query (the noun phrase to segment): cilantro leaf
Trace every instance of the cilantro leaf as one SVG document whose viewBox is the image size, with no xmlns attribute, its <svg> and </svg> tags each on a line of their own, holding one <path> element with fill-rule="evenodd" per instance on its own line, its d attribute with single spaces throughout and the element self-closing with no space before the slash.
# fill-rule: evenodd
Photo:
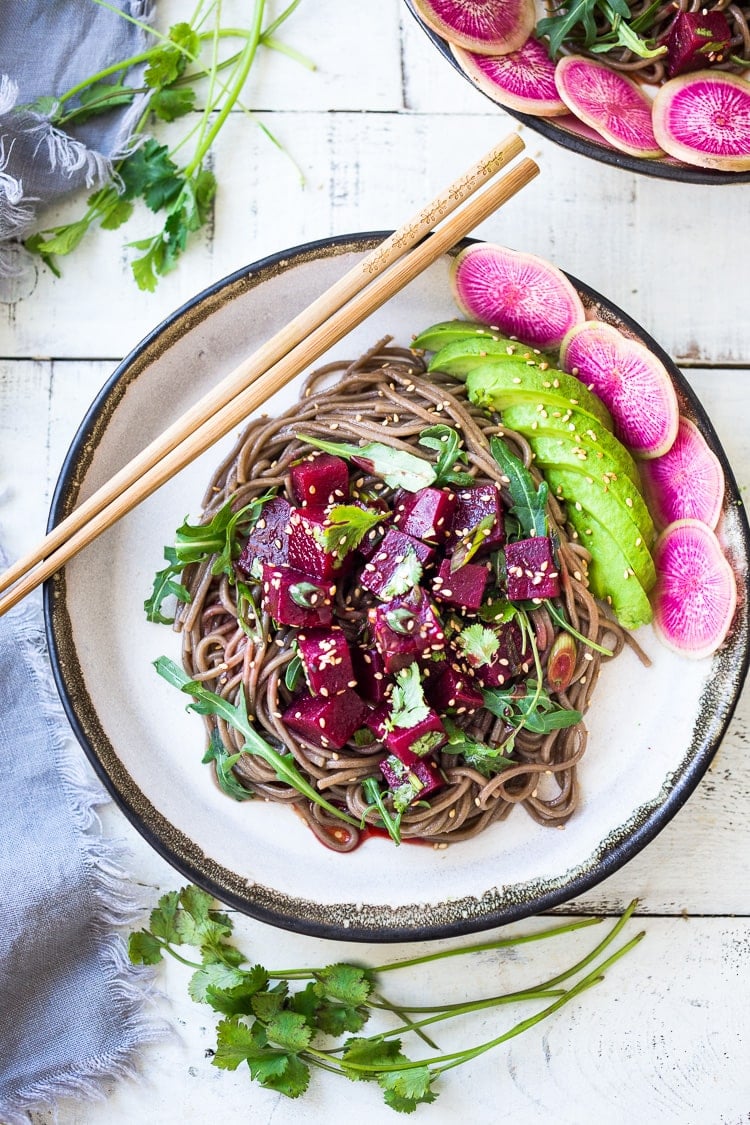
<svg viewBox="0 0 750 1125">
<path fill-rule="evenodd" d="M 130 934 L 128 945 L 128 953 L 131 961 L 135 964 L 153 965 L 158 963 L 161 959 L 165 950 L 164 944 L 148 931 L 142 930 Z"/>
<path fill-rule="evenodd" d="M 317 1027 L 324 1033 L 338 1038 L 346 1032 L 355 1033 L 362 1029 L 368 1018 L 369 1014 L 366 1008 L 359 1008 L 348 1005 L 324 1001 L 318 1006 L 316 1018 Z"/>
<path fill-rule="evenodd" d="M 495 632 L 477 622 L 461 630 L 455 640 L 471 663 L 475 668 L 490 664 L 500 645 L 499 639 Z"/>
<path fill-rule="evenodd" d="M 493 436 L 490 443 L 491 453 L 503 472 L 510 493 L 514 513 L 518 519 L 525 536 L 547 535 L 547 524 L 546 507 L 548 488 L 546 482 L 542 482 L 537 486 L 531 474 L 520 459 L 511 452 L 502 440 Z"/>
<path fill-rule="evenodd" d="M 211 1064 L 221 1069 L 234 1070 L 243 1062 L 256 1058 L 262 1058 L 264 1049 L 258 1045 L 249 1026 L 241 1020 L 235 1017 L 220 1021 L 217 1027 L 217 1046 Z"/>
<path fill-rule="evenodd" d="M 468 464 L 467 453 L 461 449 L 461 436 L 455 428 L 443 424 L 439 424 L 422 429 L 418 439 L 419 444 L 437 451 L 439 456 L 435 468 L 435 485 L 445 484 L 466 485 L 473 483 L 473 477 L 469 472 L 455 470 L 456 463 Z"/>
<path fill-rule="evenodd" d="M 201 985 L 205 1001 L 216 1011 L 229 1016 L 236 1015 L 253 1015 L 252 999 L 257 993 L 264 990 L 268 984 L 268 973 L 262 966 L 256 965 L 250 970 L 243 971 L 241 982 L 233 986 L 225 987 L 215 984 Z"/>
<path fill-rule="evenodd" d="M 425 699 L 420 670 L 417 662 L 412 662 L 409 666 L 397 672 L 391 698 L 391 713 L 386 722 L 387 729 L 402 728 L 411 728 L 428 716 L 430 709 Z"/>
<path fill-rule="evenodd" d="M 513 749 L 513 741 L 512 737 L 497 747 L 473 739 L 447 717 L 443 721 L 449 736 L 448 741 L 442 748 L 444 753 L 461 755 L 467 765 L 488 778 L 504 769 L 517 764 L 514 760 L 507 756 Z"/>
<path fill-rule="evenodd" d="M 253 1012 L 264 1025 L 281 1012 L 286 1001 L 288 992 L 286 984 L 282 983 L 262 992 L 257 993 L 252 1000 Z"/>
<path fill-rule="evenodd" d="M 352 461 L 365 471 L 382 478 L 392 489 L 401 488 L 411 492 L 416 492 L 433 484 L 436 478 L 435 470 L 429 462 L 406 451 L 377 442 L 372 442 L 361 445 L 331 442 L 302 434 L 296 434 L 298 440 L 306 442 L 314 447 Z"/>
<path fill-rule="evenodd" d="M 292 1099 L 296 1098 L 305 1093 L 309 1085 L 310 1073 L 308 1066 L 295 1055 L 291 1054 L 286 1056 L 286 1067 L 279 1073 L 272 1073 L 267 1069 L 265 1078 L 258 1077 L 258 1081 L 266 1088 L 273 1089 Z"/>
<path fill-rule="evenodd" d="M 191 87 L 165 87 L 154 91 L 149 102 L 149 108 L 159 119 L 170 122 L 192 111 L 195 107 L 196 93 Z"/>
<path fill-rule="evenodd" d="M 386 517 L 388 513 L 372 509 L 362 508 L 355 505 L 342 504 L 333 506 L 329 511 L 327 516 L 328 526 L 324 528 L 322 540 L 323 548 L 329 552 L 334 552 L 341 557 L 358 547 L 368 532 Z"/>
<path fill-rule="evenodd" d="M 316 974 L 317 983 L 316 991 L 319 995 L 338 1000 L 354 1006 L 365 1004 L 369 997 L 373 986 L 372 974 L 366 969 L 346 963 L 336 963 L 319 970 Z"/>
<path fill-rule="evenodd" d="M 380 596 L 387 600 L 400 596 L 408 592 L 418 585 L 422 577 L 423 567 L 416 553 L 412 547 L 408 546 L 401 561 L 396 564 L 389 580 L 383 587 Z"/>
<path fill-rule="evenodd" d="M 77 124 L 81 123 L 89 118 L 118 106 L 129 104 L 133 101 L 136 93 L 135 89 L 124 84 L 120 78 L 112 82 L 101 80 L 86 87 L 79 93 L 77 107 L 65 114 L 65 122 L 69 121 L 74 118 Z"/>
<path fill-rule="evenodd" d="M 219 962 L 211 962 L 195 972 L 189 981 L 188 988 L 189 994 L 194 1001 L 201 1003 L 211 1003 L 210 996 L 210 990 L 215 989 L 222 991 L 241 987 L 244 980 L 244 975 L 243 971 Z"/>
<path fill-rule="evenodd" d="M 162 895 L 155 909 L 151 912 L 149 922 L 150 929 L 153 934 L 167 942 L 177 944 L 181 941 L 177 927 L 177 917 L 180 911 L 179 892 L 173 891 Z"/>
<path fill-rule="evenodd" d="M 271 1018 L 266 1025 L 266 1033 L 270 1041 L 290 1051 L 297 1053 L 304 1050 L 311 1042 L 313 1031 L 302 1014 L 284 1009 Z"/>
<path fill-rule="evenodd" d="M 123 198 L 130 199 L 142 196 L 150 209 L 156 211 L 179 195 L 183 182 L 176 164 L 170 159 L 168 147 L 151 138 L 137 148 L 120 163 L 119 174 L 124 186 Z"/>
<path fill-rule="evenodd" d="M 401 1112 L 413 1112 L 418 1104 L 434 1102 L 437 1096 L 430 1088 L 433 1077 L 428 1066 L 414 1066 L 378 1075 L 378 1083 L 385 1092 L 384 1100 L 391 1108 Z"/>
</svg>

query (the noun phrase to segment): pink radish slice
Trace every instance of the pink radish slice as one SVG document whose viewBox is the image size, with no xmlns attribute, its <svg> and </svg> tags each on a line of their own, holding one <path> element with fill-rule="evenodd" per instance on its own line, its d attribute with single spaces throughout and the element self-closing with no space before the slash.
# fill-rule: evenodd
<svg viewBox="0 0 750 1125">
<path fill-rule="evenodd" d="M 570 330 L 563 341 L 560 354 L 560 363 L 564 370 L 576 376 L 602 399 L 614 418 L 616 434 L 634 455 L 643 458 L 654 458 L 666 453 L 676 439 L 679 421 L 679 409 L 675 390 L 664 366 L 645 346 L 626 337 L 614 327 L 595 320 L 576 326 Z"/>
<path fill-rule="evenodd" d="M 491 98 L 502 105 L 535 116 L 556 116 L 568 114 L 568 108 L 558 95 L 555 83 L 555 66 L 546 50 L 537 39 L 530 37 L 519 50 L 507 54 L 492 56 L 478 54 L 453 45 L 451 51 L 464 72 L 474 84 Z"/>
<path fill-rule="evenodd" d="M 670 524 L 657 539 L 654 549 L 654 560 L 657 572 L 657 582 L 651 595 L 654 612 L 654 628 L 667 647 L 688 657 L 699 659 L 713 654 L 725 640 L 732 622 L 737 602 L 737 590 L 734 574 L 713 531 L 699 520 L 683 519 Z"/>
<path fill-rule="evenodd" d="M 533 30 L 536 22 L 535 0 L 414 0 L 414 7 L 417 13 L 429 27 L 451 43 L 480 54 L 504 54 L 520 48 Z"/>
<path fill-rule="evenodd" d="M 492 243 L 480 243 L 464 249 L 455 259 L 451 268 L 451 281 L 455 298 L 462 311 L 471 318 L 493 325 L 505 334 L 517 337 L 528 344 L 542 348 L 557 347 L 567 332 L 575 325 L 584 321 L 585 311 L 577 291 L 560 270 L 535 255 L 517 252 Z"/>
<path fill-rule="evenodd" d="M 638 157 L 655 158 L 664 155 L 655 137 L 652 124 L 652 102 L 634 81 L 600 63 L 574 55 L 560 58 L 556 66 L 556 82 L 559 95 L 573 113 L 585 123 L 592 127 L 616 149 Z"/>
<path fill-rule="evenodd" d="M 728 171 L 750 171 L 750 83 L 732 74 L 715 71 L 700 71 L 670 79 L 658 91 L 653 108 L 653 126 L 658 142 L 667 153 L 692 165 Z"/>
<path fill-rule="evenodd" d="M 687 518 L 696 519 L 715 529 L 721 514 L 725 488 L 724 474 L 719 460 L 707 444 L 702 434 L 692 421 L 680 416 L 677 436 L 671 448 L 662 456 L 641 462 L 641 473 L 649 509 L 658 526 L 663 527 L 675 521 Z"/>
</svg>

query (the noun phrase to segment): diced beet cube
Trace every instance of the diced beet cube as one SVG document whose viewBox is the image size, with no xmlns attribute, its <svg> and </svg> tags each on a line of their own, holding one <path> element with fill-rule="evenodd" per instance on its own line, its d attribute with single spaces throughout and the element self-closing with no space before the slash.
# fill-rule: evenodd
<svg viewBox="0 0 750 1125">
<path fill-rule="evenodd" d="M 667 70 L 670 78 L 682 74 L 706 68 L 723 60 L 730 53 L 732 34 L 728 20 L 722 11 L 704 11 L 679 11 L 675 17 L 666 38 L 667 54 Z"/>
<path fill-rule="evenodd" d="M 337 695 L 356 686 L 348 643 L 343 633 L 339 630 L 314 629 L 297 635 L 297 648 L 310 692 L 314 695 L 331 696 Z"/>
<path fill-rule="evenodd" d="M 349 560 L 338 556 L 335 551 L 327 551 L 323 544 L 324 532 L 329 525 L 326 509 L 322 507 L 291 508 L 289 525 L 290 529 L 288 551 L 288 560 L 291 565 L 313 577 L 328 579 L 346 572 Z"/>
<path fill-rule="evenodd" d="M 387 697 L 392 682 L 386 671 L 383 657 L 376 647 L 364 648 L 356 647 L 351 652 L 354 675 L 357 682 L 357 691 L 367 700 L 376 704 L 380 703 Z"/>
<path fill-rule="evenodd" d="M 288 560 L 289 526 L 291 507 L 283 497 L 275 497 L 263 505 L 258 519 L 249 533 L 246 543 L 236 563 L 237 568 L 247 577 L 261 577 L 258 569 L 254 567 L 257 559 L 258 567 L 265 563 L 276 565 L 285 564 Z"/>
<path fill-rule="evenodd" d="M 537 536 L 506 544 L 505 551 L 507 583 L 507 596 L 510 601 L 539 600 L 558 596 L 560 592 L 559 572 L 554 557 L 552 541 L 549 536 Z"/>
<path fill-rule="evenodd" d="M 384 743 L 387 730 L 386 724 L 391 714 L 392 709 L 389 701 L 384 701 L 376 706 L 365 719 L 365 726 L 372 731 L 378 741 Z"/>
<path fill-rule="evenodd" d="M 394 521 L 403 532 L 415 538 L 436 543 L 443 542 L 447 537 L 451 529 L 456 503 L 456 494 L 452 491 L 426 487 L 414 493 L 402 492 L 396 500 Z"/>
<path fill-rule="evenodd" d="M 283 714 L 282 721 L 291 729 L 313 744 L 325 748 L 341 749 L 365 722 L 369 710 L 365 702 L 351 689 L 341 694 L 328 698 L 303 695 L 292 701 Z"/>
<path fill-rule="evenodd" d="M 443 561 L 437 574 L 433 580 L 433 591 L 436 599 L 469 610 L 478 610 L 482 603 L 485 589 L 489 576 L 488 565 L 470 562 L 459 567 L 451 574 L 451 559 L 446 557 Z"/>
<path fill-rule="evenodd" d="M 403 760 L 403 751 L 409 751 L 421 757 L 434 752 L 447 742 L 447 733 L 439 716 L 436 711 L 430 710 L 426 716 L 411 727 L 395 727 L 387 732 L 385 741 L 389 751 Z"/>
<path fill-rule="evenodd" d="M 364 566 L 360 578 L 360 585 L 384 600 L 406 593 L 410 588 L 418 583 L 420 572 L 413 567 L 414 555 L 423 568 L 434 556 L 434 549 L 394 527 L 390 527 L 387 532 L 378 549 Z"/>
<path fill-rule="evenodd" d="M 386 671 L 394 672 L 408 666 L 418 657 L 442 650 L 445 643 L 445 633 L 438 617 L 421 588 L 404 597 L 396 598 L 385 604 L 371 608 L 368 612 L 374 643 L 383 657 Z"/>
<path fill-rule="evenodd" d="M 336 586 L 312 581 L 310 575 L 287 566 L 272 566 L 264 563 L 262 582 L 262 606 L 276 622 L 303 628 L 311 628 L 330 625 L 332 620 L 331 606 Z"/>
<path fill-rule="evenodd" d="M 481 550 L 491 550 L 501 546 L 505 541 L 504 513 L 499 489 L 493 485 L 482 485 L 456 490 L 456 504 L 449 542 L 455 546 L 467 539 L 471 540 L 481 522 L 491 516 L 493 523 L 482 532 L 483 544 Z"/>
<path fill-rule="evenodd" d="M 518 677 L 527 675 L 532 668 L 533 658 L 528 645 L 524 648 L 521 628 L 516 621 L 510 621 L 493 630 L 501 642 L 490 663 L 475 668 L 475 674 L 480 683 L 487 687 L 504 687 Z"/>
<path fill-rule="evenodd" d="M 446 664 L 440 668 L 438 674 L 431 677 L 425 682 L 425 695 L 432 706 L 441 712 L 451 711 L 460 714 L 474 711 L 483 706 L 483 697 L 472 674 L 453 664 Z"/>
<path fill-rule="evenodd" d="M 342 458 L 326 453 L 319 453 L 310 458 L 292 465 L 290 471 L 291 491 L 296 504 L 300 505 L 321 506 L 345 502 L 349 496 L 349 473 L 347 464 Z"/>
<path fill-rule="evenodd" d="M 405 749 L 402 756 L 390 755 L 380 763 L 380 769 L 390 789 L 403 796 L 406 789 L 406 798 L 399 802 L 401 808 L 405 808 L 414 801 L 424 799 L 431 793 L 443 787 L 445 782 L 438 770 L 434 765 Z"/>
</svg>

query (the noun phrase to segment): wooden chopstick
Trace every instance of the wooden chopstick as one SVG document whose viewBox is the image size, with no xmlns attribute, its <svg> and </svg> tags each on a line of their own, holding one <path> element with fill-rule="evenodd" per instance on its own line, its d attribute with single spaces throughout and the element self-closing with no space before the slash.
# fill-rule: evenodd
<svg viewBox="0 0 750 1125">
<path fill-rule="evenodd" d="M 247 380 L 246 370 L 253 370 L 256 353 L 219 385 L 224 388 L 243 371 L 243 381 L 238 389 L 200 425 L 196 426 L 195 413 L 215 391 L 182 416 L 166 433 L 180 433 L 184 440 L 170 438 L 162 458 L 143 468 L 143 455 L 163 441 L 164 435 L 132 461 L 97 494 L 109 496 L 102 506 L 92 505 L 93 496 L 49 534 L 44 541 L 3 575 L 1 589 L 17 578 L 15 586 L 0 600 L 1 616 L 94 539 L 222 437 L 244 421 L 251 412 L 374 311 L 539 174 L 538 166 L 527 157 L 479 193 L 472 195 L 458 211 L 446 205 L 456 189 L 452 186 L 438 198 L 445 202 L 423 209 L 417 219 L 421 233 L 413 239 L 408 224 L 388 240 L 396 251 L 406 238 L 417 247 L 395 259 L 389 254 L 387 263 L 379 263 L 380 246 L 357 265 L 358 291 L 263 372 Z M 467 178 L 474 176 L 481 182 L 488 178 L 481 161 L 456 183 L 468 187 Z M 424 223 L 441 218 L 437 208 L 450 215 L 424 242 Z M 523 147 L 522 142 L 508 138 L 514 155 Z"/>
</svg>

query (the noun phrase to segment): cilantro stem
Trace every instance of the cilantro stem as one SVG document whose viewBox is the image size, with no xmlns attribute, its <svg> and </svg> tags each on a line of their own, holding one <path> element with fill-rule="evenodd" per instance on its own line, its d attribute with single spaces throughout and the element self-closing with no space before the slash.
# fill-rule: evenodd
<svg viewBox="0 0 750 1125">
<path fill-rule="evenodd" d="M 550 615 L 559 626 L 587 646 L 604 655 L 610 657 L 614 655 L 613 651 L 593 641 L 576 630 L 563 614 L 559 612 L 550 599 L 545 600 L 545 606 Z"/>
</svg>

